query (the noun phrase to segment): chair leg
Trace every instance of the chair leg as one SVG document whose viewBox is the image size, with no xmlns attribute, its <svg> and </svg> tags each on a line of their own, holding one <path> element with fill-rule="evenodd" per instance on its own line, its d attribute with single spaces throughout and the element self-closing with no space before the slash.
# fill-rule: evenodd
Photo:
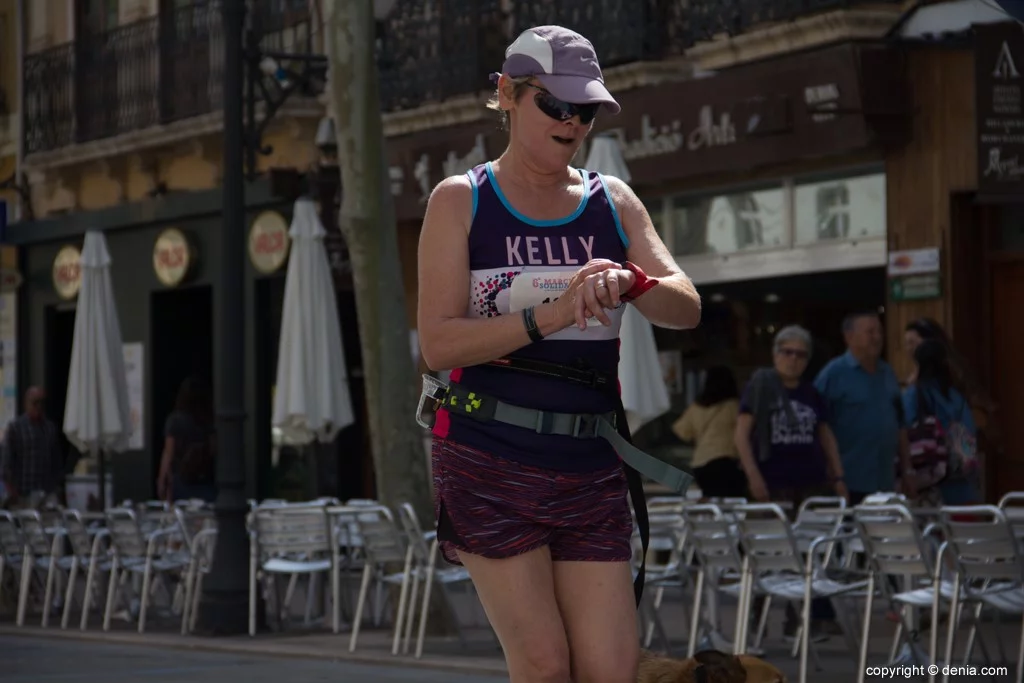
<svg viewBox="0 0 1024 683">
<path fill-rule="evenodd" d="M 140 600 L 140 610 L 138 620 L 138 631 L 141 635 L 145 632 L 146 620 L 146 616 L 150 594 L 152 587 L 152 556 L 147 556 L 144 572 Z"/>
<path fill-rule="evenodd" d="M 943 676 L 943 683 L 948 683 L 954 643 L 956 630 L 962 609 L 960 577 L 958 576 L 954 578 L 954 583 L 952 597 L 952 605 L 948 623 L 944 663 L 947 668 Z"/>
<path fill-rule="evenodd" d="M 875 573 L 871 572 L 868 576 L 868 581 L 866 589 L 866 595 L 859 656 L 857 683 L 864 683 L 866 672 L 873 602 L 875 586 Z"/>
<path fill-rule="evenodd" d="M 83 597 L 82 612 L 80 620 L 80 630 L 84 632 L 87 628 L 88 618 L 92 600 L 92 593 L 94 589 L 94 583 L 96 568 L 96 559 L 94 555 L 90 560 L 89 569 L 88 567 L 85 589 Z"/>
<path fill-rule="evenodd" d="M 256 604 L 258 584 L 257 565 L 257 555 L 251 554 L 250 560 L 249 583 L 249 635 L 252 637 L 256 635 Z"/>
<path fill-rule="evenodd" d="M 116 595 L 119 591 L 118 587 L 119 563 L 117 556 L 115 555 L 112 561 L 110 572 L 106 602 L 103 620 L 103 631 L 109 631 L 111 618 Z"/>
<path fill-rule="evenodd" d="M 184 595 L 182 600 L 181 613 L 181 634 L 185 636 L 188 632 L 188 628 L 192 597 L 192 593 L 194 589 L 195 573 L 197 564 L 197 560 L 194 555 L 190 560 L 188 567 L 185 574 L 185 580 Z"/>
<path fill-rule="evenodd" d="M 411 590 L 408 605 L 408 612 L 406 617 L 403 637 L 402 654 L 407 655 L 409 651 L 412 632 L 415 619 L 419 585 L 424 567 L 417 567 L 412 576 L 411 581 Z"/>
<path fill-rule="evenodd" d="M 65 594 L 65 603 L 63 609 L 61 623 L 61 629 L 67 629 L 71 611 L 71 606 L 73 602 L 77 576 L 79 569 L 79 558 L 75 555 L 74 561 L 69 572 L 69 576 L 68 583 Z"/>
<path fill-rule="evenodd" d="M 941 593 L 941 581 L 937 578 L 933 584 L 933 590 L 931 616 L 931 624 L 929 638 L 929 650 L 928 654 L 929 660 L 933 664 L 937 663 L 938 642 L 940 603 L 942 598 Z M 935 673 L 929 673 L 929 683 L 935 683 Z M 935 576 L 939 575 L 938 568 Z"/>
<path fill-rule="evenodd" d="M 424 593 L 419 623 L 415 656 L 416 659 L 421 658 L 423 649 L 427 619 L 434 580 L 434 573 L 436 565 L 436 559 L 439 548 L 436 538 L 432 544 L 429 558 L 424 580 L 425 584 Z"/>
<path fill-rule="evenodd" d="M 1021 627 L 1021 636 L 1018 648 L 1018 652 L 1016 670 L 1016 683 L 1024 683 L 1024 619 L 1022 619 Z"/>
<path fill-rule="evenodd" d="M 54 584 L 58 571 L 57 564 L 57 557 L 55 553 L 51 553 L 49 560 L 45 584 L 42 616 L 41 621 L 41 625 L 44 629 L 48 626 L 54 592 Z"/>
<path fill-rule="evenodd" d="M 412 569 L 412 565 L 414 553 L 414 547 L 410 544 L 407 550 L 401 584 L 399 603 L 396 615 L 392 648 L 392 655 L 397 655 L 399 649 L 404 623 L 406 608 L 406 604 L 409 592 L 409 585 Z"/>
<path fill-rule="evenodd" d="M 34 567 L 35 559 L 27 547 L 25 552 L 22 557 L 22 560 L 18 606 L 16 621 L 18 627 L 23 627 L 31 583 L 31 575 Z"/>
<path fill-rule="evenodd" d="M 758 627 L 755 636 L 754 647 L 760 650 L 763 640 L 771 607 L 772 597 L 770 594 L 764 596 L 764 602 L 759 619 Z"/>
<path fill-rule="evenodd" d="M 341 590 L 340 569 L 336 560 L 332 565 L 331 574 L 332 616 L 332 627 L 335 634 L 340 633 L 341 611 L 341 607 L 340 603 L 341 597 Z"/>
<path fill-rule="evenodd" d="M 694 598 L 693 612 L 691 616 L 691 620 L 690 637 L 687 652 L 687 659 L 694 656 L 700 635 L 700 621 L 701 605 L 703 596 L 705 579 L 705 569 L 702 567 L 697 576 Z"/>
<path fill-rule="evenodd" d="M 198 574 L 193 592 L 192 605 L 190 609 L 190 615 L 189 632 L 193 632 L 195 631 L 202 589 L 204 574 L 200 571 Z"/>
<path fill-rule="evenodd" d="M 798 679 L 799 683 L 807 683 L 808 658 L 810 642 L 811 604 L 813 599 L 812 590 L 812 580 L 809 575 L 805 580 L 805 584 L 804 597 L 802 607 L 802 612 L 800 640 L 800 670 Z"/>
<path fill-rule="evenodd" d="M 359 596 L 357 600 L 356 612 L 353 619 L 352 632 L 350 640 L 349 651 L 354 652 L 356 647 L 369 586 L 373 571 L 373 565 L 368 561 L 365 565 L 361 583 Z"/>
</svg>

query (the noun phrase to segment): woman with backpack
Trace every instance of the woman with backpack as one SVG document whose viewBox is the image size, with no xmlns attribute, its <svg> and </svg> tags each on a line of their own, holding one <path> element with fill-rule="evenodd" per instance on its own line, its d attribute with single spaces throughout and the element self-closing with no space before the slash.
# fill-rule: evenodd
<svg viewBox="0 0 1024 683">
<path fill-rule="evenodd" d="M 211 394 L 205 382 L 195 377 L 190 377 L 183 382 L 179 389 L 174 410 L 168 417 L 165 424 L 165 441 L 157 484 L 159 499 L 171 502 L 178 500 L 199 499 L 212 503 L 216 497 L 214 455 L 215 437 Z"/>
<path fill-rule="evenodd" d="M 946 344 L 938 339 L 925 339 L 913 350 L 917 371 L 914 381 L 903 393 L 904 418 L 910 428 L 908 436 L 910 441 L 912 457 L 919 463 L 929 451 L 936 457 L 930 459 L 944 466 L 939 469 L 932 467 L 919 478 L 927 481 L 928 475 L 940 481 L 921 492 L 921 497 L 928 502 L 946 505 L 968 505 L 977 503 L 980 499 L 977 482 L 976 426 L 969 401 L 954 387 L 954 377 Z"/>
</svg>

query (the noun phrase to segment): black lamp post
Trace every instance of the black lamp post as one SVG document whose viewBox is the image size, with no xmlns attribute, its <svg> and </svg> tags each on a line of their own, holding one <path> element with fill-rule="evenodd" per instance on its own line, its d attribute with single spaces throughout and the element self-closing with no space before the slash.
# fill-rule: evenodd
<svg viewBox="0 0 1024 683">
<path fill-rule="evenodd" d="M 273 152 L 262 144 L 262 134 L 279 108 L 296 90 L 312 96 L 322 84 L 327 70 L 326 56 L 266 51 L 260 48 L 263 13 L 260 0 L 222 0 L 222 22 L 224 53 L 223 82 L 223 196 L 219 277 L 216 313 L 219 347 L 216 389 L 218 426 L 217 475 L 218 495 L 215 505 L 218 532 L 211 571 L 204 581 L 199 614 L 199 631 L 212 635 L 235 635 L 248 631 L 249 545 L 246 524 L 248 508 L 245 490 L 244 422 L 245 416 L 245 342 L 244 337 L 246 208 L 244 183 L 257 177 L 257 156 Z M 397 0 L 373 0 L 379 32 Z M 247 3 L 257 10 L 247 21 Z M 264 104 L 262 117 L 257 118 L 257 102 Z"/>
<path fill-rule="evenodd" d="M 243 115 L 245 0 L 222 0 L 222 17 L 224 52 L 223 93 L 223 195 L 219 281 L 216 291 L 219 350 L 216 389 L 218 424 L 217 474 L 218 494 L 215 507 L 218 532 L 211 571 L 204 581 L 199 614 L 199 630 L 210 635 L 231 635 L 245 633 L 248 628 L 248 567 L 249 545 L 246 527 L 247 502 L 245 492 L 244 421 L 244 254 L 246 211 L 244 190 L 245 174 L 245 135 Z"/>
</svg>

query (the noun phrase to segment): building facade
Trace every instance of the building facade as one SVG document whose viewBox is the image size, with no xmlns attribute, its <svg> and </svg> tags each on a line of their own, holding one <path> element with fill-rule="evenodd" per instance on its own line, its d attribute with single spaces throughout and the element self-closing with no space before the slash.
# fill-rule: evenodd
<svg viewBox="0 0 1024 683">
<path fill-rule="evenodd" d="M 1004 381 L 1002 366 L 1017 368 L 1007 345 L 1019 316 L 1001 316 L 1020 282 L 1014 191 L 991 192 L 992 177 L 1016 178 L 1016 153 L 983 151 L 975 112 L 982 80 L 974 24 L 1001 24 L 981 1 L 975 19 L 941 14 L 941 3 L 888 0 L 836 4 L 768 1 L 736 5 L 709 0 L 680 3 L 610 0 L 582 3 L 522 3 L 511 0 L 401 0 L 379 28 L 378 60 L 391 189 L 396 208 L 410 326 L 415 326 L 417 240 L 427 196 L 439 180 L 500 155 L 507 141 L 486 104 L 489 73 L 500 67 L 504 49 L 523 28 L 553 22 L 573 27 L 593 40 L 623 111 L 618 117 L 599 117 L 593 133 L 617 139 L 636 188 L 665 242 L 704 297 L 704 324 L 692 333 L 656 332 L 677 412 L 685 407 L 706 367 L 725 362 L 741 377 L 770 360 L 770 338 L 781 325 L 797 322 L 811 329 L 817 344 L 811 372 L 842 350 L 841 319 L 851 311 L 882 311 L 887 331 L 886 355 L 902 378 L 912 370 L 901 341 L 906 323 L 923 315 L 943 323 L 1005 411 L 1023 407 L 1020 389 Z M 143 444 L 115 464 L 117 496 L 149 495 L 165 417 L 180 374 L 216 365 L 215 263 L 224 246 L 219 239 L 220 50 L 216 0 L 30 3 L 25 19 L 23 164 L 35 218 L 7 231 L 19 246 L 25 283 L 21 293 L 22 382 L 44 382 L 60 398 L 75 283 L 61 281 L 86 228 L 105 229 L 112 252 L 125 340 L 145 347 Z M 251 260 L 247 293 L 249 482 L 254 496 L 272 493 L 270 415 L 284 258 L 273 270 Z M 316 161 L 315 130 L 324 108 L 314 99 L 295 97 L 277 113 L 264 138 L 275 150 L 259 167 L 305 170 Z M 317 52 L 317 1 L 281 0 L 269 3 L 267 41 Z M 1024 485 L 1024 467 L 994 445 L 988 447 L 989 494 Z M 263 176 L 249 186 L 252 223 L 269 211 L 288 217 L 288 202 Z M 342 321 L 354 392 L 359 392 L 358 346 L 351 297 L 341 296 Z M 989 69 L 1015 79 L 1024 48 L 1011 41 L 1012 63 Z M 175 247 L 188 256 L 185 270 L 160 254 Z M 342 436 L 357 451 L 362 435 Z"/>
</svg>

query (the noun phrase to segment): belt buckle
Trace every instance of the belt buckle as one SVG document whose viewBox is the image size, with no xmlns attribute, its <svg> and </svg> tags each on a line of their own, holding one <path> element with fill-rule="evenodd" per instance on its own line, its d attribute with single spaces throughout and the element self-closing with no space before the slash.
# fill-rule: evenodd
<svg viewBox="0 0 1024 683">
<path fill-rule="evenodd" d="M 576 438 L 596 438 L 598 429 L 598 424 L 599 416 L 591 415 L 579 415 L 574 416 L 572 432 L 572 436 Z"/>
</svg>

